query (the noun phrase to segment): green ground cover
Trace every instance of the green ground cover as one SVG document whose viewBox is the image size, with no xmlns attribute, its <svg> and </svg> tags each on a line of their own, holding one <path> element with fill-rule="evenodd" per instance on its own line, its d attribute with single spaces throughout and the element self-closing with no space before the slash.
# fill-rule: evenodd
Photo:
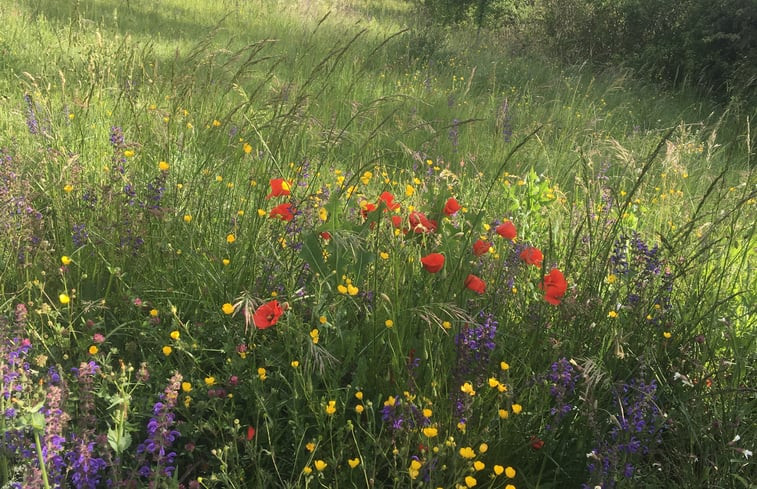
<svg viewBox="0 0 757 489">
<path fill-rule="evenodd" d="M 410 2 L 357 0 L 351 2 L 79 0 L 14 0 L 0 4 L 0 197 L 0 309 L 3 439 L 0 445 L 0 482 L 6 487 L 478 487 L 753 487 L 755 321 L 754 317 L 755 203 L 753 115 L 740 106 L 720 106 L 692 92 L 668 92 L 617 69 L 559 65 L 519 34 L 428 26 Z"/>
</svg>

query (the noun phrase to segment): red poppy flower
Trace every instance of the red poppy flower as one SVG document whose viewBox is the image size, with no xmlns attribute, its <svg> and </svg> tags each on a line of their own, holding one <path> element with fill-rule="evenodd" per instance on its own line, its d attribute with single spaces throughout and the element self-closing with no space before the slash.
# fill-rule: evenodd
<svg viewBox="0 0 757 489">
<path fill-rule="evenodd" d="M 430 273 L 436 273 L 440 271 L 444 265 L 445 259 L 444 255 L 440 253 L 432 253 L 421 258 L 421 263 L 426 271 Z"/>
<path fill-rule="evenodd" d="M 253 322 L 258 329 L 265 329 L 275 325 L 285 310 L 280 305 L 277 300 L 273 300 L 264 304 L 257 308 L 253 316 Z"/>
<path fill-rule="evenodd" d="M 391 218 L 392 223 L 393 227 L 398 229 L 402 227 L 403 218 L 401 216 L 397 215 L 393 215 Z"/>
<path fill-rule="evenodd" d="M 539 438 L 535 436 L 531 436 L 530 440 L 530 444 L 533 450 L 540 450 L 544 445 L 544 441 Z"/>
<path fill-rule="evenodd" d="M 326 231 L 324 231 L 320 233 L 321 238 L 327 241 L 331 239 L 332 237 L 330 233 Z"/>
<path fill-rule="evenodd" d="M 517 231 L 515 227 L 511 221 L 507 220 L 495 228 L 496 233 L 502 237 L 509 240 L 513 240 L 517 235 Z"/>
<path fill-rule="evenodd" d="M 265 197 L 269 199 L 273 197 L 284 196 L 290 195 L 291 182 L 286 180 L 282 178 L 270 179 L 271 193 Z"/>
<path fill-rule="evenodd" d="M 255 435 L 256 431 L 254 427 L 252 426 L 248 426 L 247 431 L 246 439 L 247 441 L 251 441 Z"/>
<path fill-rule="evenodd" d="M 394 197 L 389 191 L 383 191 L 379 197 L 379 203 L 384 202 L 388 210 L 395 210 L 400 208 L 400 204 L 394 202 Z"/>
<path fill-rule="evenodd" d="M 454 197 L 450 197 L 446 202 L 443 211 L 446 216 L 451 216 L 458 212 L 461 208 L 458 202 Z"/>
<path fill-rule="evenodd" d="M 559 305 L 561 300 L 567 289 L 567 283 L 562 273 L 557 269 L 552 269 L 548 274 L 544 276 L 543 282 L 539 284 L 539 288 L 544 291 L 546 301 L 553 305 Z"/>
<path fill-rule="evenodd" d="M 269 216 L 272 218 L 277 217 L 285 221 L 291 221 L 294 216 L 292 207 L 291 203 L 285 203 L 277 206 L 273 208 L 270 212 Z"/>
<path fill-rule="evenodd" d="M 423 213 L 419 212 L 411 212 L 409 216 L 410 228 L 416 233 L 427 233 L 435 231 L 437 229 L 437 225 L 436 221 L 428 219 Z"/>
<path fill-rule="evenodd" d="M 521 252 L 520 257 L 523 261 L 530 265 L 534 265 L 541 268 L 543 257 L 542 252 L 538 249 L 534 247 L 527 247 Z"/>
<path fill-rule="evenodd" d="M 488 252 L 491 245 L 489 242 L 478 239 L 473 245 L 473 252 L 475 256 L 480 256 Z"/>
<path fill-rule="evenodd" d="M 484 294 L 486 286 L 485 282 L 478 277 L 470 273 L 466 278 L 464 283 L 465 287 L 479 294 Z"/>
</svg>

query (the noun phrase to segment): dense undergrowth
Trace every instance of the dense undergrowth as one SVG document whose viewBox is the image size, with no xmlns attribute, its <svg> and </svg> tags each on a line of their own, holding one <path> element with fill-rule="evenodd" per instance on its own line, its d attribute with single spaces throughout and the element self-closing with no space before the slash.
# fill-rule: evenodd
<svg viewBox="0 0 757 489">
<path fill-rule="evenodd" d="M 587 67 L 563 67 L 508 44 L 503 32 L 420 31 L 402 22 L 411 12 L 403 2 L 346 3 L 81 1 L 72 3 L 32 0 L 3 3 L 0 139 L 0 225 L 2 424 L 0 478 L 7 487 L 751 487 L 754 476 L 754 328 L 755 192 L 751 120 L 745 112 L 636 81 L 620 70 L 591 73 Z"/>
</svg>

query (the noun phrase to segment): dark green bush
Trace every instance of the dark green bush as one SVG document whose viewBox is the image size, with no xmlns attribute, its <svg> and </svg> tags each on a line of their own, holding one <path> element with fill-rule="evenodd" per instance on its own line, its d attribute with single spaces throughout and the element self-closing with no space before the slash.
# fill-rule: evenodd
<svg viewBox="0 0 757 489">
<path fill-rule="evenodd" d="M 573 62 L 589 59 L 598 62 L 619 62 L 676 85 L 683 82 L 700 86 L 720 98 L 736 95 L 746 98 L 754 98 L 757 74 L 757 4 L 754 0 L 722 0 L 718 2 L 703 0 L 688 0 L 664 2 L 657 0 L 542 0 L 540 15 L 541 31 L 550 47 L 563 58 Z"/>
</svg>

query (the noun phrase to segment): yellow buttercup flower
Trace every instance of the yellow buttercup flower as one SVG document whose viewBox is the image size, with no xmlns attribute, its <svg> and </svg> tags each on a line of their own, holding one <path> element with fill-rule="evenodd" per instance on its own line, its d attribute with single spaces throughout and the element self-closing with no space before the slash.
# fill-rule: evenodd
<svg viewBox="0 0 757 489">
<path fill-rule="evenodd" d="M 245 154 L 249 154 L 251 153 L 253 148 L 252 147 L 250 144 L 246 143 L 243 146 L 243 150 Z"/>
<path fill-rule="evenodd" d="M 207 386 L 211 386 L 215 384 L 215 378 L 212 376 L 207 376 L 209 377 L 205 377 L 204 381 Z"/>
<path fill-rule="evenodd" d="M 229 315 L 233 313 L 234 311 L 234 307 L 233 305 L 229 303 L 226 303 L 222 305 L 222 312 L 223 310 L 224 314 Z"/>
<path fill-rule="evenodd" d="M 505 469 L 505 473 L 506 477 L 510 478 L 514 478 L 516 476 L 516 472 L 514 468 L 509 466 Z"/>
<path fill-rule="evenodd" d="M 154 308 L 149 311 L 149 315 L 152 317 L 156 317 L 159 315 L 159 311 L 156 309 Z"/>
<path fill-rule="evenodd" d="M 483 462 L 479 461 L 475 461 L 473 464 L 474 470 L 479 471 L 483 470 L 485 468 L 485 464 Z"/>
<path fill-rule="evenodd" d="M 309 442 L 305 445 L 305 449 L 309 452 L 313 452 L 315 448 L 315 443 L 311 442 Z"/>
<path fill-rule="evenodd" d="M 164 161 L 160 161 L 158 165 L 159 170 L 162 171 L 167 171 L 170 169 L 170 165 L 166 162 Z"/>
<path fill-rule="evenodd" d="M 170 346 L 163 346 L 162 349 L 162 353 L 166 356 L 167 356 L 171 355 L 172 351 L 172 347 Z"/>
<path fill-rule="evenodd" d="M 186 382 L 182 382 L 181 387 L 182 391 L 189 393 L 192 389 L 192 386 L 190 382 L 188 382 L 184 381 Z"/>
<path fill-rule="evenodd" d="M 512 410 L 515 415 L 520 414 L 522 410 L 522 406 L 521 405 L 517 403 L 512 405 Z"/>
<path fill-rule="evenodd" d="M 267 372 L 265 368 L 263 367 L 259 367 L 257 370 L 257 372 L 258 376 L 261 381 L 265 381 L 267 378 Z"/>
<path fill-rule="evenodd" d="M 360 464 L 360 462 L 359 458 L 356 458 L 352 459 L 348 459 L 348 461 L 347 461 L 349 466 L 354 469 L 355 468 Z"/>
<path fill-rule="evenodd" d="M 388 328 L 392 328 L 394 324 L 393 321 L 394 320 L 388 319 L 385 322 L 385 326 Z"/>
<path fill-rule="evenodd" d="M 422 431 L 425 436 L 429 438 L 432 438 L 437 436 L 438 435 L 438 431 L 436 427 L 434 427 L 428 426 L 430 427 L 424 427 Z"/>
<path fill-rule="evenodd" d="M 228 234 L 226 238 L 227 243 L 230 244 L 234 243 L 236 240 L 235 235 L 233 234 Z"/>
<path fill-rule="evenodd" d="M 183 221 L 186 223 L 190 223 L 192 220 L 192 216 L 189 214 L 185 214 L 183 217 Z"/>
<path fill-rule="evenodd" d="M 64 192 L 69 193 L 72 191 L 73 191 L 73 186 L 70 184 L 66 184 L 63 188 Z"/>
<path fill-rule="evenodd" d="M 330 400 L 325 408 L 325 412 L 329 415 L 333 415 L 336 411 L 336 401 L 332 400 Z"/>
<path fill-rule="evenodd" d="M 477 485 L 477 481 L 474 477 L 470 476 L 466 476 L 464 480 L 465 483 L 468 488 L 471 488 Z"/>
<path fill-rule="evenodd" d="M 61 263 L 66 266 L 70 264 L 71 262 L 71 261 L 70 257 L 64 255 L 64 256 L 61 257 Z"/>
<path fill-rule="evenodd" d="M 69 304 L 70 300 L 70 297 L 65 293 L 61 293 L 59 296 L 59 300 L 61 304 L 65 305 Z"/>
<path fill-rule="evenodd" d="M 306 475 L 308 475 L 312 473 L 312 468 L 308 466 L 307 466 L 303 468 L 303 473 Z"/>
<path fill-rule="evenodd" d="M 474 450 L 470 447 L 463 447 L 459 449 L 459 452 L 460 456 L 466 459 L 471 459 L 475 457 L 476 455 Z"/>
<path fill-rule="evenodd" d="M 502 474 L 504 471 L 505 470 L 503 466 L 499 465 L 494 465 L 493 468 L 494 474 L 498 476 Z"/>
<path fill-rule="evenodd" d="M 355 406 L 355 410 L 357 414 L 361 414 L 364 410 L 364 406 L 361 404 L 359 404 Z"/>
<path fill-rule="evenodd" d="M 314 466 L 317 471 L 321 472 L 321 471 L 325 470 L 328 465 L 325 461 L 319 459 L 314 462 Z"/>
<path fill-rule="evenodd" d="M 88 351 L 90 355 L 94 355 L 98 353 L 99 350 L 97 346 L 95 345 L 91 345 L 88 349 Z"/>
</svg>

